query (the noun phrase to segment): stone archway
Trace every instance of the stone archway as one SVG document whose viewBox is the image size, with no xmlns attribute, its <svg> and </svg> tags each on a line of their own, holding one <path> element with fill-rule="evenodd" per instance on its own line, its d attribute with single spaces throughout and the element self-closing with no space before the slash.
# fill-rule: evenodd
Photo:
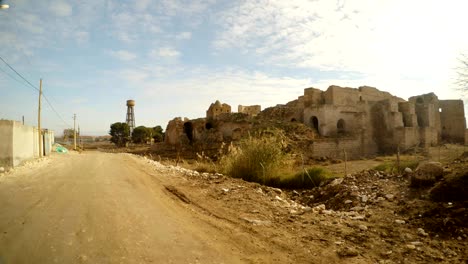
<svg viewBox="0 0 468 264">
<path fill-rule="evenodd" d="M 343 119 L 339 119 L 337 123 L 337 130 L 338 134 L 343 134 L 345 131 L 345 121 Z"/>
<path fill-rule="evenodd" d="M 184 132 L 189 140 L 190 143 L 194 142 L 193 141 L 193 126 L 192 122 L 187 122 L 185 123 L 184 124 Z"/>
<path fill-rule="evenodd" d="M 316 130 L 317 134 L 321 135 L 320 134 L 319 127 L 319 121 L 317 117 L 316 116 L 312 116 L 310 119 L 310 123 L 313 129 L 314 128 Z"/>
</svg>

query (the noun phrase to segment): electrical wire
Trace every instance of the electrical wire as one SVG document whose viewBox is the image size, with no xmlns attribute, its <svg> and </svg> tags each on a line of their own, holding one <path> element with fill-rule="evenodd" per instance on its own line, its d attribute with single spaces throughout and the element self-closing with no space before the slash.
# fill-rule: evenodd
<svg viewBox="0 0 468 264">
<path fill-rule="evenodd" d="M 9 64 L 0 56 L 0 60 L 1 60 L 14 72 L 22 79 L 27 83 L 34 89 L 38 91 L 40 91 L 39 88 L 36 87 L 32 84 L 24 77 L 19 73 Z"/>
<path fill-rule="evenodd" d="M 4 62 L 8 67 L 9 68 L 14 72 L 23 80 L 30 86 L 37 91 L 40 91 L 40 89 L 35 86 L 30 82 L 23 76 L 17 71 L 0 56 L 0 60 Z M 45 100 L 48 105 L 59 118 L 63 123 L 69 127 L 71 127 L 71 125 L 67 123 L 53 106 L 50 102 L 49 100 L 43 92 L 42 91 L 42 96 L 43 96 Z M 21 82 L 6 72 L 2 69 L 2 71 L 8 75 L 8 76 L 17 81 L 19 82 Z M 27 84 L 23 83 L 21 84 L 25 85 Z"/>
</svg>

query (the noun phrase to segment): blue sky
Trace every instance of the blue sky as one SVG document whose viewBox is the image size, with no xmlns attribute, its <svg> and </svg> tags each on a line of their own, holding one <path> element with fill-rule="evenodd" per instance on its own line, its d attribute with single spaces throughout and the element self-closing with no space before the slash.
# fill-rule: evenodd
<svg viewBox="0 0 468 264">
<path fill-rule="evenodd" d="M 369 85 L 406 99 L 412 95 L 434 92 L 442 99 L 457 99 L 461 97 L 455 90 L 455 70 L 460 53 L 468 51 L 468 35 L 466 31 L 468 1 L 418 1 L 383 0 L 355 1 L 258 0 L 240 1 L 212 0 L 200 1 L 172 0 L 152 1 L 148 0 L 130 1 L 104 0 L 82 1 L 50 0 L 3 0 L 10 5 L 10 9 L 0 11 L 0 55 L 18 71 L 37 86 L 42 77 L 44 93 L 64 121 L 59 118 L 46 103 L 43 107 L 43 126 L 55 130 L 57 135 L 74 123 L 72 117 L 75 112 L 83 135 L 107 135 L 111 123 L 125 120 L 127 98 L 136 100 L 135 112 L 137 125 L 165 127 L 170 119 L 181 116 L 191 118 L 203 117 L 210 103 L 219 100 L 237 109 L 237 105 L 261 104 L 264 108 L 296 99 L 307 86 L 325 89 L 332 84 L 353 87 Z M 37 121 L 37 92 L 4 73 L 20 79 L 0 62 L 0 118 L 18 120 L 24 115 L 27 124 L 35 125 Z"/>
</svg>

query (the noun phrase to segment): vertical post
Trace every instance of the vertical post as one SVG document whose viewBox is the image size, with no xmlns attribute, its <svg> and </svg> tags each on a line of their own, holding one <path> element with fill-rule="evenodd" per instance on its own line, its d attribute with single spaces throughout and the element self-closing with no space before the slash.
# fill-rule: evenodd
<svg viewBox="0 0 468 264">
<path fill-rule="evenodd" d="M 305 164 L 303 154 L 301 154 L 302 164 L 302 183 L 304 186 L 304 175 L 306 171 L 305 170 Z"/>
<path fill-rule="evenodd" d="M 399 173 L 401 171 L 400 168 L 400 148 L 398 144 L 397 149 L 397 172 Z"/>
<path fill-rule="evenodd" d="M 24 114 L 22 117 L 22 123 L 24 126 L 25 122 L 24 119 Z"/>
<path fill-rule="evenodd" d="M 73 129 L 74 135 L 74 150 L 76 150 L 76 114 L 74 114 L 74 131 Z"/>
<path fill-rule="evenodd" d="M 39 95 L 38 104 L 38 150 L 39 158 L 42 157 L 42 142 L 41 123 L 41 105 L 42 87 L 42 79 L 40 79 Z"/>
<path fill-rule="evenodd" d="M 346 154 L 346 149 L 343 149 L 343 151 L 345 158 L 345 178 L 346 176 L 347 174 L 348 176 L 348 154 Z"/>
<path fill-rule="evenodd" d="M 440 162 L 441 158 L 441 146 L 439 143 L 438 150 L 438 162 Z"/>
</svg>

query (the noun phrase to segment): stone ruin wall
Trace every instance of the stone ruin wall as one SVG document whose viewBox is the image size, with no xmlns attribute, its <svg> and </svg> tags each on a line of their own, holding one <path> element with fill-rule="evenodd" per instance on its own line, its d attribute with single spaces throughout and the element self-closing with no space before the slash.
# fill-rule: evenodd
<svg viewBox="0 0 468 264">
<path fill-rule="evenodd" d="M 216 102 L 211 104 L 209 108 L 206 112 L 206 117 L 209 118 L 216 118 L 220 115 L 223 114 L 227 114 L 231 113 L 231 106 L 227 104 L 223 103 L 222 105 L 218 100 Z"/>
<path fill-rule="evenodd" d="M 319 137 L 311 137 L 304 145 L 308 155 L 312 157 L 318 157 L 325 156 L 339 158 L 345 148 L 350 159 L 376 155 L 378 153 L 394 153 L 398 148 L 402 151 L 416 147 L 426 147 L 444 142 L 464 143 L 467 138 L 466 124 L 463 101 L 459 100 L 439 100 L 435 94 L 431 93 L 412 97 L 407 101 L 372 87 L 364 86 L 357 88 L 331 86 L 325 91 L 314 88 L 304 88 L 304 94 L 297 99 L 282 105 L 268 108 L 253 116 L 251 111 L 258 108 L 239 106 L 239 113 L 230 113 L 230 106 L 217 101 L 208 108 L 206 119 L 197 119 L 199 124 L 194 126 L 191 141 L 206 140 L 206 134 L 213 134 L 212 140 L 236 140 L 247 134 L 252 127 L 252 120 L 259 122 L 276 120 L 280 122 L 299 122 L 313 129 Z M 168 124 L 167 135 L 171 138 L 182 138 L 188 136 L 183 127 L 186 120 L 174 130 Z M 175 140 L 167 139 L 167 144 L 174 144 Z M 233 115 L 242 115 L 240 119 L 236 120 Z M 244 117 L 241 112 L 246 112 Z"/>
<path fill-rule="evenodd" d="M 249 115 L 250 116 L 257 116 L 261 111 L 261 106 L 259 105 L 254 105 L 248 106 L 238 105 L 238 112 L 240 113 L 244 113 Z"/>
</svg>

